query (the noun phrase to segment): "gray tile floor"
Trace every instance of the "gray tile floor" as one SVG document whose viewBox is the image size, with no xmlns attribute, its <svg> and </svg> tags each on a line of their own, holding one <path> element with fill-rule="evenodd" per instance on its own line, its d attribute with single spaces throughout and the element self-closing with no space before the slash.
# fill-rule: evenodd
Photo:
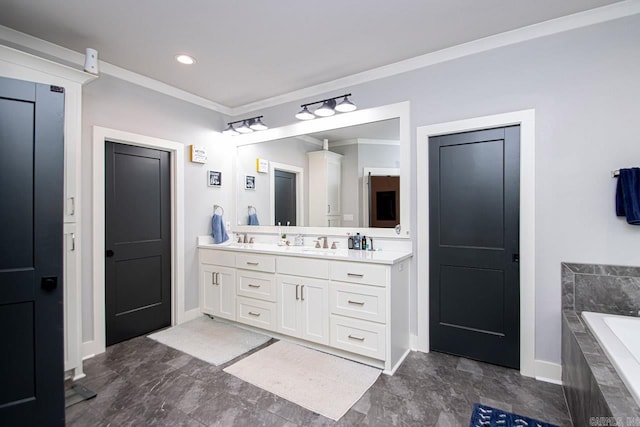
<svg viewBox="0 0 640 427">
<path fill-rule="evenodd" d="M 355 405 L 337 423 L 236 378 L 222 371 L 228 364 L 216 367 L 144 337 L 139 337 L 108 348 L 106 352 L 85 362 L 86 377 L 78 382 L 98 393 L 96 398 L 72 406 L 66 410 L 67 426 L 323 426 L 327 425 L 350 426 L 468 426 L 472 405 L 478 402 L 563 426 L 571 426 L 561 387 L 523 377 L 516 371 L 444 354 L 412 352 L 394 376 L 381 375 L 377 381 Z"/>
</svg>

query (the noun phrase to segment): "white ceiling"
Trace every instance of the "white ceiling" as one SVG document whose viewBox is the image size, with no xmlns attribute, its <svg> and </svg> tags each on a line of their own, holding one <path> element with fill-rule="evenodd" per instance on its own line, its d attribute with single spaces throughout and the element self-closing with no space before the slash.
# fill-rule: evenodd
<svg viewBox="0 0 640 427">
<path fill-rule="evenodd" d="M 328 0 L 319 1 L 281 0 L 181 0 L 0 0 L 0 24 L 81 53 L 88 47 L 97 49 L 102 60 L 229 107 L 238 107 L 481 38 L 616 2 L 612 0 Z M 189 53 L 198 60 L 194 66 L 184 66 L 173 60 L 176 53 Z"/>
</svg>

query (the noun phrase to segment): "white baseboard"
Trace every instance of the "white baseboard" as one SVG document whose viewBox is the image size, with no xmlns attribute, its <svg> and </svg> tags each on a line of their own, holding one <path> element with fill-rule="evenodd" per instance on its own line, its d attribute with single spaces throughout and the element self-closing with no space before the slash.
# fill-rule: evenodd
<svg viewBox="0 0 640 427">
<path fill-rule="evenodd" d="M 560 364 L 539 360 L 535 360 L 535 376 L 536 380 L 562 385 L 562 367 Z"/>
<path fill-rule="evenodd" d="M 85 360 L 92 357 L 105 351 L 105 347 L 99 343 L 95 340 L 84 342 L 82 344 L 82 359 Z"/>
<path fill-rule="evenodd" d="M 429 348 L 425 349 L 420 347 L 419 343 L 419 339 L 418 335 L 410 334 L 410 346 L 411 350 L 416 351 L 420 351 L 425 353 L 429 353 Z"/>
<path fill-rule="evenodd" d="M 198 307 L 184 312 L 183 317 L 182 316 L 183 320 L 181 323 L 183 323 L 197 318 L 203 315 Z"/>
</svg>

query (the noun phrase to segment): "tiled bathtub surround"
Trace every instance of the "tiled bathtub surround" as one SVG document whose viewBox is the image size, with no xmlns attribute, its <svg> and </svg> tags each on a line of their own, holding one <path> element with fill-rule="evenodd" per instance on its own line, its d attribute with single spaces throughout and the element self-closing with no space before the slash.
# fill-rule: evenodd
<svg viewBox="0 0 640 427">
<path fill-rule="evenodd" d="M 562 263 L 562 301 L 563 307 L 562 330 L 562 366 L 563 386 L 567 402 L 574 426 L 607 425 L 629 426 L 640 425 L 640 408 L 636 403 L 604 352 L 580 316 L 581 311 L 637 316 L 640 309 L 640 267 L 632 267 L 586 264 Z M 618 424 L 596 424 L 600 422 L 615 422 Z"/>
<path fill-rule="evenodd" d="M 638 316 L 640 311 L 640 267 L 617 266 L 590 264 L 562 263 L 562 303 L 563 309 L 574 310 L 578 312 L 586 311 L 633 316 Z"/>
</svg>

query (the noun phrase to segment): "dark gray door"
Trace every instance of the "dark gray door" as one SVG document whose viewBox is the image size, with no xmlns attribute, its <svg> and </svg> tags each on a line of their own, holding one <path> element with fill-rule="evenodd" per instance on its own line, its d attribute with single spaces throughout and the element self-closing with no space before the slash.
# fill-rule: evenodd
<svg viewBox="0 0 640 427">
<path fill-rule="evenodd" d="M 64 95 L 61 88 L 4 78 L 0 78 L 0 343 L 0 425 L 50 426 L 64 425 L 63 346 L 63 285 L 62 281 L 63 251 L 63 198 L 64 138 L 63 133 Z"/>
<path fill-rule="evenodd" d="M 430 266 L 430 349 L 519 369 L 519 268 L 518 263 L 519 237 L 519 126 L 508 127 L 429 138 Z"/>
<path fill-rule="evenodd" d="M 275 224 L 279 223 L 283 225 L 288 224 L 294 226 L 296 225 L 296 174 L 289 172 L 278 170 L 274 170 L 275 194 Z"/>
<path fill-rule="evenodd" d="M 105 202 L 106 226 L 105 232 L 106 256 L 106 344 L 109 345 L 168 326 L 171 322 L 171 221 L 169 152 L 106 142 L 106 198 Z"/>
</svg>

